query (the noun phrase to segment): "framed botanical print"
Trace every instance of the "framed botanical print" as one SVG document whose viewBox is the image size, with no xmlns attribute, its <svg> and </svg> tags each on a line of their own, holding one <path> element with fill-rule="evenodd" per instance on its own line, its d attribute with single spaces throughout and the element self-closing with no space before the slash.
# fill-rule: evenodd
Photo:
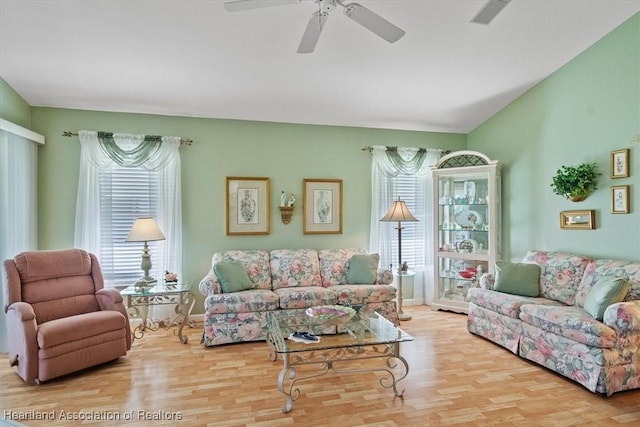
<svg viewBox="0 0 640 427">
<path fill-rule="evenodd" d="M 303 210 L 303 234 L 342 234 L 342 180 L 334 179 L 304 179 Z"/>
<path fill-rule="evenodd" d="M 270 233 L 269 202 L 270 204 L 269 183 L 269 178 L 259 177 L 226 177 L 226 235 L 265 235 Z"/>
<path fill-rule="evenodd" d="M 629 185 L 624 185 L 622 186 L 617 186 L 611 187 L 611 196 L 612 198 L 611 203 L 612 203 L 611 212 L 615 214 L 617 213 L 626 214 L 630 212 L 629 203 L 629 196 L 630 192 L 629 189 Z"/>
<path fill-rule="evenodd" d="M 620 149 L 622 150 L 611 151 L 611 177 L 612 179 L 629 177 L 629 149 Z"/>
</svg>

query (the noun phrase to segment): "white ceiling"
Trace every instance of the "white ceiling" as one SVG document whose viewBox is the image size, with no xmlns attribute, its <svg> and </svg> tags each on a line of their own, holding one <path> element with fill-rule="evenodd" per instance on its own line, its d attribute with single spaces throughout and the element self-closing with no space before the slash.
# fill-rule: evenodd
<svg viewBox="0 0 640 427">
<path fill-rule="evenodd" d="M 489 26 L 468 23 L 486 0 L 358 0 L 365 6 L 405 30 L 407 35 L 391 45 L 344 15 L 339 7 L 330 15 L 314 53 L 297 55 L 296 49 L 315 6 L 311 0 L 296 4 L 229 13 L 218 0 L 154 1 L 81 0 L 73 1 L 0 0 L 0 76 L 32 106 L 298 123 L 467 133 L 640 10 L 640 0 L 512 0 Z"/>
</svg>

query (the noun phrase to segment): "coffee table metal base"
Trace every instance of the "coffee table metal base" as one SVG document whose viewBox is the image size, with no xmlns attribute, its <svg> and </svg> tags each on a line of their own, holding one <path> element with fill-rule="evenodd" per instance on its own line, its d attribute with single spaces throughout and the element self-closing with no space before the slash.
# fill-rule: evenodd
<svg viewBox="0 0 640 427">
<path fill-rule="evenodd" d="M 397 397 L 403 397 L 404 389 L 398 390 L 398 383 L 408 375 L 409 369 L 408 363 L 400 354 L 400 342 L 383 344 L 366 345 L 294 352 L 295 353 L 281 353 L 283 360 L 283 366 L 278 377 L 278 390 L 286 396 L 286 401 L 281 410 L 285 413 L 290 412 L 294 401 L 300 397 L 300 390 L 297 386 L 297 382 L 320 377 L 332 371 L 338 374 L 347 373 L 381 372 L 385 374 L 379 381 L 382 387 L 392 389 Z M 384 363 L 380 366 L 366 368 L 342 369 L 340 365 L 369 359 L 381 359 Z M 299 378 L 296 367 L 303 365 L 319 365 L 319 371 Z M 276 361 L 278 353 L 276 353 L 270 335 L 267 335 L 267 342 L 271 345 L 270 360 Z"/>
</svg>

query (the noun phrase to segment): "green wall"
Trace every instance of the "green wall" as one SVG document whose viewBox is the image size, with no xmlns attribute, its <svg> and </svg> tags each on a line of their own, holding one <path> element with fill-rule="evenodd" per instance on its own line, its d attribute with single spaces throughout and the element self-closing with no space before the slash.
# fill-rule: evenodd
<svg viewBox="0 0 640 427">
<path fill-rule="evenodd" d="M 466 148 L 466 135 L 356 128 L 194 118 L 43 108 L 32 108 L 33 130 L 46 136 L 47 144 L 39 149 L 39 223 L 39 248 L 46 249 L 73 247 L 73 241 L 80 147 L 77 138 L 61 137 L 63 131 L 98 130 L 133 133 L 175 135 L 194 140 L 193 145 L 181 147 L 183 203 L 183 263 L 184 279 L 198 282 L 209 271 L 212 252 L 223 249 L 243 249 L 368 247 L 370 200 L 370 177 L 371 155 L 361 148 L 370 145 L 394 145 L 457 150 Z M 271 190 L 271 234 L 264 236 L 226 236 L 225 217 L 225 180 L 226 176 L 269 177 Z M 304 235 L 302 231 L 302 194 L 304 178 L 343 179 L 343 235 Z M 281 190 L 295 193 L 298 200 L 291 223 L 287 225 L 282 224 L 278 207 Z M 193 312 L 202 312 L 201 296 Z"/>
<path fill-rule="evenodd" d="M 7 120 L 26 128 L 31 128 L 31 110 L 29 105 L 23 100 L 21 96 L 17 93 L 0 77 L 0 118 Z"/>
<path fill-rule="evenodd" d="M 467 135 L 469 146 L 503 162 L 503 253 L 505 258 L 519 259 L 531 248 L 571 251 L 596 257 L 640 259 L 640 143 L 631 140 L 640 130 L 640 13 L 636 15 Z M 601 173 L 598 190 L 583 202 L 574 203 L 554 194 L 550 186 L 552 177 L 561 165 L 575 165 L 584 162 L 596 162 Z M 561 230 L 559 226 L 559 212 L 565 210 L 591 210 L 596 210 L 596 231 Z M 610 179 L 610 152 L 624 148 L 631 149 L 631 177 L 622 179 Z M 611 214 L 610 187 L 614 185 L 631 185 L 631 214 Z"/>
</svg>

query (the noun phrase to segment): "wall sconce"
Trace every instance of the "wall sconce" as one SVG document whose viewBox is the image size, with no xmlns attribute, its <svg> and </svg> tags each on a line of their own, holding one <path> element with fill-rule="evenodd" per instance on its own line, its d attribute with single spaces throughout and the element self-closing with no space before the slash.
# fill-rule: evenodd
<svg viewBox="0 0 640 427">
<path fill-rule="evenodd" d="M 294 210 L 294 206 L 280 206 L 279 208 L 281 213 L 281 217 L 283 224 L 289 224 Z"/>
</svg>

